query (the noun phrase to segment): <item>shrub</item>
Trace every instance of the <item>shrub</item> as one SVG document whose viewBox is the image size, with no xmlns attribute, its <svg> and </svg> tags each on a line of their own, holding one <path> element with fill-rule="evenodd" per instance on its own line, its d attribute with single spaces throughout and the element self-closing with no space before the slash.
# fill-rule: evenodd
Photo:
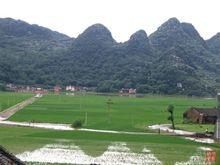
<svg viewBox="0 0 220 165">
<path fill-rule="evenodd" d="M 71 126 L 74 128 L 81 128 L 83 123 L 83 121 L 81 120 L 75 120 L 72 124 Z"/>
</svg>

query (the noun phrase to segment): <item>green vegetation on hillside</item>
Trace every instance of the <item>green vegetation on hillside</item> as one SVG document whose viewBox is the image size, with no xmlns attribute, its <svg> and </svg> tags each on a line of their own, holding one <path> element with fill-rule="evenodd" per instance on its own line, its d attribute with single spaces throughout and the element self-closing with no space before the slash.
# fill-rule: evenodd
<svg viewBox="0 0 220 165">
<path fill-rule="evenodd" d="M 152 34 L 148 37 L 145 31 L 140 30 L 133 34 L 128 41 L 121 43 L 117 43 L 113 38 L 110 31 L 104 26 L 100 24 L 96 24 L 89 27 L 75 39 L 73 39 L 67 36 L 36 25 L 31 25 L 20 20 L 15 20 L 8 18 L 0 19 L 0 83 L 10 83 L 28 85 L 33 85 L 38 84 L 46 87 L 50 87 L 59 84 L 63 86 L 68 85 L 95 87 L 98 92 L 114 92 L 118 91 L 122 88 L 136 88 L 139 93 L 170 94 L 177 94 L 194 96 L 215 95 L 220 81 L 219 52 L 220 44 L 219 35 L 214 36 L 211 40 L 205 41 L 191 24 L 179 22 L 176 18 L 172 18 L 163 24 Z"/>
</svg>

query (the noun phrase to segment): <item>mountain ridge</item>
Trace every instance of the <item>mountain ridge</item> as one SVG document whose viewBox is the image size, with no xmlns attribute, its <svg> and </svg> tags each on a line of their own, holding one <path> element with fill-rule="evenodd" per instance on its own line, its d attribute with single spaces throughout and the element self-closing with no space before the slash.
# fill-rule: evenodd
<svg viewBox="0 0 220 165">
<path fill-rule="evenodd" d="M 85 30 L 77 37 L 73 38 L 37 25 L 31 25 L 25 22 L 6 18 L 8 19 L 0 19 L 0 83 L 12 83 L 28 85 L 37 84 L 44 86 L 52 86 L 57 84 L 64 85 L 73 85 L 95 87 L 98 92 L 115 92 L 122 88 L 137 88 L 137 92 L 144 93 L 181 94 L 190 95 L 205 95 L 214 94 L 218 87 L 220 80 L 220 65 L 219 60 L 220 44 L 219 35 L 214 36 L 208 40 L 204 40 L 192 24 L 180 22 L 177 18 L 171 18 L 164 23 L 153 33 L 148 36 L 144 30 L 139 30 L 133 33 L 128 40 L 122 43 L 117 42 L 113 37 L 109 29 L 101 24 L 96 24 L 92 25 Z M 176 85 L 182 83 L 182 89 Z"/>
</svg>

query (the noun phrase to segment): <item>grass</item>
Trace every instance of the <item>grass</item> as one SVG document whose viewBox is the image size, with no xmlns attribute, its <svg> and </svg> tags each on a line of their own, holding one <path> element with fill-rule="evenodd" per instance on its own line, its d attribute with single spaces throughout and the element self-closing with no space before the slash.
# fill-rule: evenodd
<svg viewBox="0 0 220 165">
<path fill-rule="evenodd" d="M 114 96 L 82 95 L 72 96 L 47 94 L 32 104 L 26 107 L 13 116 L 8 120 L 21 121 L 50 122 L 55 123 L 68 123 L 72 124 L 75 120 L 84 120 L 84 128 L 89 128 L 115 130 L 132 131 L 150 131 L 145 129 L 147 125 L 169 123 L 167 120 L 168 113 L 164 111 L 169 104 L 173 104 L 175 108 L 174 111 L 176 127 L 187 130 L 204 132 L 207 127 L 209 131 L 213 129 L 212 125 L 183 124 L 182 113 L 191 106 L 204 107 L 214 107 L 216 103 L 215 99 L 193 98 L 183 97 L 147 96 L 143 98 L 134 98 Z M 116 134 L 76 131 L 59 131 L 43 129 L 22 127 L 0 126 L 0 144 L 7 148 L 12 152 L 16 154 L 26 151 L 31 151 L 42 147 L 47 144 L 58 144 L 69 145 L 73 144 L 79 146 L 87 155 L 96 156 L 100 156 L 112 142 L 126 142 L 129 148 L 136 153 L 141 152 L 144 147 L 151 150 L 156 157 L 166 165 L 170 165 L 180 161 L 187 161 L 189 157 L 198 153 L 198 147 L 204 146 L 209 147 L 217 151 L 218 161 L 216 164 L 220 164 L 220 148 L 219 144 L 204 144 L 193 142 L 177 136 L 157 135 L 132 135 Z M 109 98 L 113 102 L 109 110 L 107 103 Z M 2 95 L 10 95 L 10 93 L 5 93 Z"/>
<path fill-rule="evenodd" d="M 0 91 L 0 111 L 2 111 L 6 109 L 23 101 L 27 99 L 32 96 L 33 96 L 33 94 L 21 93 L 4 92 L 2 92 Z"/>
<path fill-rule="evenodd" d="M 183 124 L 182 113 L 192 106 L 201 107 L 213 107 L 217 104 L 215 99 L 194 98 L 184 97 L 152 96 L 147 96 L 143 98 L 134 98 L 115 96 L 82 95 L 72 96 L 49 94 L 44 96 L 36 102 L 24 108 L 9 119 L 15 121 L 33 121 L 40 122 L 63 123 L 72 123 L 76 120 L 84 120 L 84 124 L 83 127 L 87 128 L 130 131 L 147 131 L 146 126 L 154 124 L 170 123 L 167 119 L 168 113 L 164 111 L 169 104 L 173 104 L 175 108 L 174 111 L 175 122 L 178 128 L 195 131 L 196 129 L 203 133 L 208 127 L 208 130 L 213 130 L 214 126 L 212 125 L 199 125 Z M 109 109 L 107 103 L 108 99 L 111 99 L 112 103 Z"/>
<path fill-rule="evenodd" d="M 185 130 L 189 130 L 195 132 L 205 132 L 206 128 L 208 132 L 213 131 L 214 131 L 215 125 L 205 124 L 197 124 L 199 125 L 191 124 L 178 124 L 176 125 L 177 129 Z"/>
<path fill-rule="evenodd" d="M 102 154 L 112 142 L 126 142 L 128 146 L 132 151 L 138 153 L 145 147 L 151 150 L 154 155 L 161 161 L 166 165 L 171 165 L 178 161 L 187 161 L 191 155 L 196 154 L 198 147 L 203 146 L 210 147 L 219 152 L 219 145 L 217 144 L 207 145 L 209 144 L 201 144 L 183 139 L 184 138 L 179 137 L 160 135 L 127 135 L 119 134 L 97 133 L 93 132 L 73 131 L 58 131 L 42 129 L 20 127 L 0 126 L 0 144 L 8 149 L 15 154 L 23 152 L 28 150 L 31 151 L 41 147 L 47 144 L 58 144 L 69 145 L 73 144 L 78 146 L 87 154 L 93 156 L 98 156 Z"/>
</svg>

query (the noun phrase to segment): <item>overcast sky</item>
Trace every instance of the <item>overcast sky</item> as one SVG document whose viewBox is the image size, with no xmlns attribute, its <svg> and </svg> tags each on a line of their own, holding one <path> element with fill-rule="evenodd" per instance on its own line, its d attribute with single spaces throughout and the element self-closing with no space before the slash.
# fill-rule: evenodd
<svg viewBox="0 0 220 165">
<path fill-rule="evenodd" d="M 0 17 L 10 17 L 23 20 L 29 23 L 41 25 L 68 35 L 72 37 L 76 37 L 81 33 L 89 26 L 96 23 L 102 23 L 111 31 L 114 38 L 119 42 L 128 40 L 131 34 L 140 29 L 144 29 L 148 35 L 155 31 L 163 22 L 172 17 L 177 17 L 182 22 L 187 22 L 192 23 L 199 32 L 203 38 L 207 39 L 219 32 L 220 32 L 220 0 L 0 0 Z"/>
</svg>

